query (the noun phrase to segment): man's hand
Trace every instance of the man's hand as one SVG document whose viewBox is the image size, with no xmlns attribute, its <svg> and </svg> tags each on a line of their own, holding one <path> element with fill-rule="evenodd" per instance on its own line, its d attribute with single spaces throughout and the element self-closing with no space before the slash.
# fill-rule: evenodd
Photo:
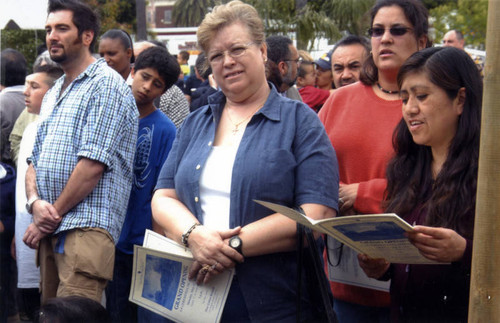
<svg viewBox="0 0 500 323">
<path fill-rule="evenodd" d="M 33 249 L 37 249 L 39 245 L 40 240 L 44 238 L 44 237 L 48 235 L 48 233 L 44 233 L 33 223 L 31 223 L 28 227 L 23 237 L 23 242 L 29 247 Z"/>
<path fill-rule="evenodd" d="M 53 205 L 43 200 L 37 200 L 32 206 L 33 221 L 36 226 L 42 232 L 46 234 L 54 232 L 61 222 L 61 218 L 56 210 Z"/>
</svg>

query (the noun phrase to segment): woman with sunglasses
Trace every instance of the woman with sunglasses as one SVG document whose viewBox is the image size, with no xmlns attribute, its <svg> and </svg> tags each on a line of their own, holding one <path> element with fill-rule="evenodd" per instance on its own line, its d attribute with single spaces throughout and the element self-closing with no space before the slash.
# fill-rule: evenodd
<svg viewBox="0 0 500 323">
<path fill-rule="evenodd" d="M 428 12 L 419 0 L 383 0 L 377 2 L 371 10 L 371 26 L 370 31 L 372 52 L 364 63 L 360 76 L 360 81 L 336 90 L 325 103 L 319 114 L 332 144 L 336 151 L 339 163 L 340 187 L 341 215 L 382 213 L 382 202 L 386 185 L 385 172 L 387 164 L 394 153 L 391 143 L 392 131 L 401 119 L 401 103 L 397 82 L 397 74 L 402 64 L 411 54 L 428 46 Z M 340 322 L 388 322 L 390 298 L 388 292 L 362 287 L 358 285 L 331 282 L 331 287 L 334 297 L 334 308 Z M 325 261 L 340 268 L 348 266 L 346 271 L 356 271 L 363 275 L 358 263 L 356 253 L 328 238 Z"/>
<path fill-rule="evenodd" d="M 408 237 L 424 256 L 438 264 L 425 265 L 388 264 L 384 259 L 371 259 L 364 255 L 360 255 L 360 264 L 370 278 L 391 279 L 391 320 L 402 322 L 467 322 L 477 180 L 481 111 L 482 80 L 473 60 L 462 50 L 447 47 L 426 49 L 412 55 L 401 68 L 397 79 L 403 103 L 403 117 L 394 134 L 394 148 L 396 152 L 387 169 L 387 197 L 385 203 L 387 212 L 396 212 L 408 222 L 416 225 Z"/>
<path fill-rule="evenodd" d="M 214 8 L 212 12 L 206 15 L 197 32 L 198 42 L 205 53 L 216 82 L 221 90 L 209 97 L 209 104 L 199 108 L 188 116 L 179 131 L 172 149 L 159 177 L 152 203 L 153 216 L 166 236 L 190 248 L 195 260 L 188 276 L 200 283 L 206 283 L 225 270 L 235 267 L 236 271 L 222 315 L 222 322 L 273 321 L 295 322 L 299 300 L 301 321 L 318 322 L 316 307 L 321 305 L 313 301 L 304 275 L 302 279 L 302 297 L 297 300 L 296 223 L 255 203 L 253 199 L 267 200 L 292 207 L 300 205 L 308 216 L 319 219 L 336 216 L 338 206 L 338 175 L 335 154 L 322 125 L 314 111 L 301 102 L 282 97 L 273 85 L 266 81 L 265 66 L 267 55 L 263 23 L 254 7 L 236 0 Z"/>
</svg>

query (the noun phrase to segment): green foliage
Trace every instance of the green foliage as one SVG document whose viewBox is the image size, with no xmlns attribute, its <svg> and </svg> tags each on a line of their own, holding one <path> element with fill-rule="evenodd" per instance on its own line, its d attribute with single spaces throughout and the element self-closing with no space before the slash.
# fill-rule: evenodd
<svg viewBox="0 0 500 323">
<path fill-rule="evenodd" d="M 445 5 L 452 3 L 454 3 L 456 4 L 458 0 L 422 0 L 422 2 L 424 5 L 429 11 L 437 7 Z"/>
<path fill-rule="evenodd" d="M 31 73 L 32 67 L 37 55 L 37 47 L 45 42 L 45 30 L 1 30 L 0 45 L 1 49 L 11 48 L 17 50 L 23 54 L 28 64 L 28 68 Z"/>
<path fill-rule="evenodd" d="M 256 8 L 264 22 L 267 35 L 296 33 L 298 49 L 312 49 L 315 39 L 322 37 L 327 38 L 332 44 L 341 37 L 341 32 L 362 35 L 366 35 L 366 31 L 369 27 L 370 18 L 368 12 L 377 0 L 252 0 L 242 0 Z M 429 10 L 432 18 L 431 25 L 435 30 L 435 39 L 440 41 L 447 30 L 452 29 L 459 29 L 465 34 L 467 44 L 478 46 L 485 43 L 487 7 L 487 0 L 422 0 L 424 4 Z M 173 16 L 177 26 L 197 26 L 202 20 L 208 9 L 221 2 L 229 2 L 225 0 L 177 0 L 173 12 Z"/>
<path fill-rule="evenodd" d="M 461 31 L 464 35 L 466 45 L 470 45 L 484 49 L 486 34 L 488 0 L 459 0 L 456 2 L 450 2 L 436 7 L 430 11 L 432 25 L 435 30 L 435 43 L 441 42 L 444 35 L 449 29 L 456 29 Z"/>
<path fill-rule="evenodd" d="M 172 15 L 173 21 L 176 27 L 183 27 L 198 26 L 201 22 L 205 16 L 209 9 L 215 5 L 215 1 L 211 0 L 177 0 L 173 8 Z"/>
<path fill-rule="evenodd" d="M 316 11 L 310 6 L 306 6 L 296 21 L 297 29 L 297 46 L 299 49 L 308 48 L 304 45 L 311 44 L 308 47 L 309 51 L 314 45 L 315 39 L 322 37 L 331 40 L 340 38 L 340 33 L 336 24 L 323 12 Z"/>
<path fill-rule="evenodd" d="M 135 1 L 123 0 L 85 0 L 90 6 L 97 10 L 100 16 L 101 24 L 101 35 L 105 32 L 110 29 L 118 28 L 123 29 L 132 34 L 135 29 L 136 15 L 136 10 Z"/>
<path fill-rule="evenodd" d="M 268 0 L 247 0 L 246 2 L 252 5 L 256 8 L 264 22 L 265 26 L 266 35 L 271 35 L 280 34 L 287 35 L 290 33 L 296 33 L 297 45 L 297 49 L 309 49 L 313 47 L 315 39 L 322 37 L 329 39 L 334 39 L 340 36 L 339 30 L 334 22 L 320 8 L 321 5 L 317 3 L 319 1 L 309 1 L 303 6 L 296 6 L 299 1 L 293 0 L 267 1 Z"/>
<path fill-rule="evenodd" d="M 350 0 L 335 0 L 333 1 L 321 1 L 323 3 L 324 10 L 330 19 L 335 22 L 339 29 L 348 33 L 362 36 L 365 35 L 370 23 L 369 10 L 374 4 L 376 0 L 358 0 L 354 1 Z"/>
</svg>

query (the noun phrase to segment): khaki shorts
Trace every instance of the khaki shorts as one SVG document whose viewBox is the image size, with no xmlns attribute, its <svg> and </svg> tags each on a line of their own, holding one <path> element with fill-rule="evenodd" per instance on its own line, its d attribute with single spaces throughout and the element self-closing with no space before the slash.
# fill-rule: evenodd
<svg viewBox="0 0 500 323">
<path fill-rule="evenodd" d="M 64 246 L 64 253 L 58 253 L 54 252 L 59 236 L 52 236 L 44 238 L 40 243 L 38 257 L 41 275 L 40 288 L 42 295 L 42 305 L 50 298 L 74 295 L 86 297 L 101 302 L 103 292 L 108 280 L 112 279 L 113 273 L 115 250 L 115 246 L 112 238 L 106 230 L 98 228 L 80 228 L 67 231 Z"/>
</svg>

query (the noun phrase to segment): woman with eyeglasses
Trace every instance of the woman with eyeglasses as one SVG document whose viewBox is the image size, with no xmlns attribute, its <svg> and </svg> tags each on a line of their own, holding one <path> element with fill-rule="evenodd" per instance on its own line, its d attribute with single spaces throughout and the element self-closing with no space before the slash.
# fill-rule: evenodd
<svg viewBox="0 0 500 323">
<path fill-rule="evenodd" d="M 482 82 L 480 74 L 470 56 L 462 50 L 444 47 L 426 49 L 412 55 L 401 68 L 398 75 L 398 82 L 403 103 L 403 118 L 397 127 L 394 136 L 394 148 L 396 152 L 387 169 L 387 197 L 385 202 L 386 210 L 398 214 L 410 223 L 416 225 L 408 237 L 411 243 L 415 245 L 423 256 L 438 263 L 429 265 L 388 264 L 384 259 L 371 259 L 364 255 L 360 256 L 360 264 L 370 278 L 391 279 L 391 317 L 393 321 L 406 322 L 467 322 L 477 180 L 482 94 Z"/>
<path fill-rule="evenodd" d="M 410 55 L 430 45 L 428 37 L 428 12 L 419 0 L 382 0 L 377 2 L 371 10 L 371 26 L 370 31 L 372 52 L 363 64 L 359 82 L 342 87 L 333 92 L 318 114 L 336 151 L 339 163 L 341 215 L 383 213 L 382 202 L 387 183 L 385 176 L 387 163 L 394 154 L 391 140 L 393 131 L 402 116 L 400 95 L 397 83 L 397 74 L 401 66 Z M 387 322 L 389 318 L 390 297 L 388 292 L 370 288 L 359 278 L 351 279 L 351 284 L 341 283 L 338 276 L 346 272 L 356 272 L 363 275 L 355 252 L 333 240 L 328 238 L 325 258 L 333 277 L 331 287 L 334 297 L 334 308 L 340 322 Z"/>
<path fill-rule="evenodd" d="M 215 79 L 221 91 L 209 97 L 209 104 L 194 111 L 186 118 L 160 175 L 152 203 L 153 216 L 166 236 L 190 248 L 195 260 L 188 276 L 202 284 L 208 282 L 223 271 L 235 267 L 236 271 L 222 317 L 222 322 L 273 321 L 297 321 L 297 298 L 296 223 L 255 203 L 253 199 L 265 200 L 289 206 L 301 206 L 308 216 L 319 219 L 335 216 L 338 208 L 338 176 L 335 154 L 322 125 L 314 111 L 301 102 L 281 97 L 272 84 L 266 82 L 265 65 L 267 57 L 263 23 L 254 7 L 236 0 L 216 7 L 206 15 L 197 32 L 198 42 L 205 53 Z M 304 276 L 302 280 L 302 296 L 300 300 L 300 320 L 305 321 L 318 321 L 315 308 L 320 305 L 313 301 Z"/>
</svg>

